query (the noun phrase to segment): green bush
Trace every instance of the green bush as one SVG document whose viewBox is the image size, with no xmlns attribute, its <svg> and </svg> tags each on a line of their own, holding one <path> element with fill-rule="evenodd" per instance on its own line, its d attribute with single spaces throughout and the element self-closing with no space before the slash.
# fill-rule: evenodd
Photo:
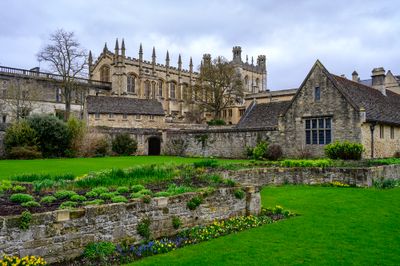
<svg viewBox="0 0 400 266">
<path fill-rule="evenodd" d="M 8 180 L 0 180 L 0 194 L 12 188 L 12 185 L 10 181 Z"/>
<path fill-rule="evenodd" d="M 151 196 L 149 195 L 144 195 L 142 198 L 143 203 L 149 204 L 151 201 Z"/>
<path fill-rule="evenodd" d="M 23 211 L 21 215 L 19 221 L 19 228 L 23 230 L 25 230 L 29 229 L 30 223 L 32 219 L 32 214 L 28 211 Z"/>
<path fill-rule="evenodd" d="M 142 185 L 133 185 L 132 188 L 133 193 L 134 192 L 138 192 L 146 188 Z"/>
<path fill-rule="evenodd" d="M 234 194 L 235 198 L 239 199 L 243 199 L 246 195 L 246 194 L 242 189 L 238 189 L 234 191 Z"/>
<path fill-rule="evenodd" d="M 111 198 L 111 201 L 114 203 L 121 203 L 119 202 L 127 203 L 128 201 L 128 199 L 126 197 L 122 196 L 115 196 Z"/>
<path fill-rule="evenodd" d="M 85 124 L 83 121 L 79 120 L 73 116 L 70 116 L 70 117 L 67 122 L 67 127 L 70 140 L 70 150 L 68 158 L 69 157 L 73 157 L 77 156 L 81 146 L 85 133 Z"/>
<path fill-rule="evenodd" d="M 391 179 L 386 179 L 383 178 L 379 179 L 373 180 L 373 185 L 375 188 L 382 189 L 390 189 L 395 187 L 400 186 L 400 182 L 399 180 Z"/>
<path fill-rule="evenodd" d="M 26 191 L 26 187 L 20 185 L 16 185 L 14 186 L 10 189 L 14 192 L 21 192 Z"/>
<path fill-rule="evenodd" d="M 70 198 L 71 201 L 80 202 L 85 201 L 88 199 L 84 196 L 80 195 L 72 195 Z"/>
<path fill-rule="evenodd" d="M 151 222 L 149 218 L 145 218 L 139 223 L 138 223 L 137 227 L 137 231 L 139 235 L 146 239 L 149 239 L 150 237 L 151 232 L 150 231 L 150 226 Z"/>
<path fill-rule="evenodd" d="M 268 150 L 268 143 L 265 141 L 261 141 L 254 147 L 253 152 L 253 159 L 257 160 L 261 160 L 266 157 L 266 154 Z"/>
<path fill-rule="evenodd" d="M 88 259 L 92 261 L 97 261 L 102 262 L 106 261 L 108 257 L 112 255 L 115 252 L 116 248 L 114 244 L 110 242 L 99 242 L 95 243 L 91 243 L 86 246 L 83 253 L 83 257 Z"/>
<path fill-rule="evenodd" d="M 93 152 L 96 157 L 103 157 L 109 154 L 110 148 L 110 144 L 107 138 L 105 137 L 101 138 L 100 138 L 94 141 L 93 146 Z"/>
<path fill-rule="evenodd" d="M 105 200 L 109 200 L 118 195 L 118 193 L 116 192 L 104 192 L 106 193 L 101 193 L 99 196 L 100 198 Z"/>
<path fill-rule="evenodd" d="M 17 203 L 22 203 L 30 201 L 34 201 L 34 197 L 28 194 L 18 193 L 11 195 L 10 198 L 11 201 Z"/>
<path fill-rule="evenodd" d="M 109 189 L 106 187 L 96 187 L 94 188 L 90 191 L 97 194 L 96 196 L 100 195 L 100 194 L 109 192 Z"/>
<path fill-rule="evenodd" d="M 362 156 L 364 149 L 363 145 L 358 143 L 353 143 L 345 141 L 343 142 L 336 142 L 329 144 L 325 146 L 325 153 L 327 157 L 332 159 L 353 160 L 360 160 Z"/>
<path fill-rule="evenodd" d="M 203 199 L 201 197 L 197 196 L 194 197 L 190 200 L 187 202 L 187 206 L 190 210 L 194 210 L 202 203 Z"/>
<path fill-rule="evenodd" d="M 120 188 L 119 186 L 116 190 L 117 192 L 121 194 L 126 193 L 130 192 L 129 191 L 129 187 L 125 186 L 121 186 Z"/>
<path fill-rule="evenodd" d="M 38 149 L 36 146 L 19 146 L 17 147 L 13 147 L 8 151 L 7 156 L 10 159 L 22 159 L 27 160 L 34 159 L 38 159 L 42 158 L 42 154 Z"/>
<path fill-rule="evenodd" d="M 119 155 L 131 155 L 135 153 L 137 149 L 137 142 L 136 140 L 131 138 L 131 136 L 127 133 L 123 133 L 115 136 L 115 137 L 112 141 L 112 151 Z"/>
<path fill-rule="evenodd" d="M 160 191 L 162 192 L 158 192 L 153 196 L 156 197 L 168 197 L 172 195 L 168 192 L 166 191 Z"/>
<path fill-rule="evenodd" d="M 39 207 L 41 206 L 38 202 L 34 201 L 27 201 L 29 202 L 25 202 L 20 205 L 23 207 L 29 207 L 27 208 L 32 207 Z"/>
<path fill-rule="evenodd" d="M 40 202 L 47 204 L 52 203 L 57 200 L 57 198 L 53 196 L 43 196 L 45 197 L 41 198 Z"/>
<path fill-rule="evenodd" d="M 65 156 L 65 151 L 69 149 L 71 140 L 66 123 L 65 123 L 54 116 L 45 115 L 34 115 L 27 120 L 31 128 L 32 128 L 36 131 L 39 143 L 39 148 L 42 153 L 44 157 L 61 157 Z"/>
<path fill-rule="evenodd" d="M 93 198 L 98 197 L 98 193 L 97 193 L 93 191 L 89 191 L 84 195 L 88 198 Z"/>
<path fill-rule="evenodd" d="M 78 206 L 78 203 L 73 201 L 66 201 L 62 203 L 59 207 L 59 209 L 72 209 Z"/>
<path fill-rule="evenodd" d="M 54 195 L 57 199 L 69 199 L 73 196 L 78 194 L 77 193 L 73 191 L 65 190 L 62 190 L 55 192 Z"/>
<path fill-rule="evenodd" d="M 333 165 L 332 161 L 328 159 L 320 159 L 312 160 L 302 159 L 304 160 L 298 159 L 288 159 L 286 160 L 280 161 L 279 164 L 282 167 L 328 167 Z"/>
<path fill-rule="evenodd" d="M 172 224 L 174 229 L 178 229 L 182 224 L 182 222 L 180 218 L 176 216 L 175 215 L 172 219 Z"/>
<path fill-rule="evenodd" d="M 22 182 L 31 182 L 43 180 L 52 180 L 56 181 L 65 180 L 72 180 L 76 177 L 72 174 L 60 174 L 56 175 L 44 174 L 22 174 L 20 175 L 16 175 L 11 177 L 11 180 Z"/>
<path fill-rule="evenodd" d="M 213 119 L 207 122 L 207 124 L 211 126 L 221 126 L 226 125 L 226 122 L 224 120 L 220 119 Z"/>
<path fill-rule="evenodd" d="M 83 205 L 87 206 L 88 205 L 99 205 L 104 204 L 105 201 L 101 199 L 94 199 L 96 200 L 87 201 L 83 202 Z"/>
<path fill-rule="evenodd" d="M 12 148 L 19 147 L 29 147 L 33 148 L 38 146 L 38 139 L 37 132 L 25 121 L 21 121 L 11 125 L 11 126 L 7 128 L 4 138 L 4 142 L 5 150 L 8 155 Z"/>
</svg>

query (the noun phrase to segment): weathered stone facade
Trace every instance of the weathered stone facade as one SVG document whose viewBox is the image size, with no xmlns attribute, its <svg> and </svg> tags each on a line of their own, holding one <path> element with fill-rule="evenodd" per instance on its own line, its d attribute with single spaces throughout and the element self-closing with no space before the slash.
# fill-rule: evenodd
<svg viewBox="0 0 400 266">
<path fill-rule="evenodd" d="M 234 128 L 226 128 L 224 129 L 192 130 L 170 130 L 166 132 L 166 139 L 164 144 L 173 139 L 181 139 L 185 141 L 187 145 L 185 152 L 185 156 L 211 156 L 229 158 L 246 158 L 246 147 L 254 147 L 260 140 L 267 140 L 271 143 L 276 143 L 282 145 L 280 141 L 279 133 L 276 128 L 270 128 L 247 130 L 242 130 Z"/>
<path fill-rule="evenodd" d="M 112 128 L 117 126 L 121 128 L 145 128 L 150 129 L 152 128 L 161 129 L 165 128 L 165 117 L 161 116 L 147 115 L 139 115 L 107 114 L 89 114 L 87 117 L 89 125 L 96 127 L 101 126 L 108 127 Z"/>
<path fill-rule="evenodd" d="M 353 142 L 361 142 L 361 124 L 360 111 L 355 110 L 353 106 L 348 101 L 336 88 L 323 67 L 323 66 L 317 63 L 312 69 L 294 98 L 292 103 L 284 115 L 280 118 L 280 129 L 284 134 L 285 137 L 283 149 L 286 156 L 297 156 L 300 149 L 307 149 L 313 156 L 320 157 L 324 157 L 324 144 L 306 144 L 305 119 L 330 117 L 332 120 L 332 142 L 336 140 L 345 140 Z M 320 100 L 315 100 L 315 88 L 320 88 Z"/>
<path fill-rule="evenodd" d="M 33 215 L 29 229 L 25 231 L 19 229 L 19 217 L 3 217 L 0 227 L 0 254 L 18 255 L 22 257 L 28 255 L 42 256 L 48 262 L 64 261 L 81 255 L 84 248 L 88 243 L 96 241 L 108 241 L 117 242 L 127 237 L 134 237 L 138 243 L 142 238 L 137 232 L 137 225 L 147 217 L 150 221 L 151 237 L 155 238 L 177 234 L 178 230 L 174 229 L 172 223 L 173 217 L 179 217 L 183 223 L 180 229 L 202 224 L 207 224 L 217 219 L 225 219 L 235 216 L 249 214 L 259 214 L 261 206 L 260 194 L 257 188 L 247 186 L 245 199 L 237 199 L 234 195 L 235 188 L 220 188 L 203 199 L 203 203 L 196 209 L 192 211 L 186 206 L 188 201 L 198 193 L 188 193 L 167 198 L 153 198 L 149 204 L 145 203 L 138 199 L 131 202 L 88 207 L 75 210 L 61 210 Z"/>
<path fill-rule="evenodd" d="M 382 124 L 378 124 L 373 127 L 373 132 L 371 136 L 371 123 L 364 123 L 361 127 L 362 139 L 362 143 L 365 149 L 364 153 L 365 157 L 372 157 L 371 149 L 373 145 L 374 152 L 373 156 L 379 158 L 383 158 L 392 157 L 396 152 L 400 152 L 400 127 Z M 383 135 L 380 134 L 383 127 Z M 372 137 L 373 139 L 373 144 L 372 141 Z"/>
</svg>

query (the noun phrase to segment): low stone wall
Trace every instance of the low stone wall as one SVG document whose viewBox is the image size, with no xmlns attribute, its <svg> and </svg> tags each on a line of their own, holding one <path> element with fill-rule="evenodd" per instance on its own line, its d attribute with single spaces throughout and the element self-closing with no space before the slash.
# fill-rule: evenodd
<svg viewBox="0 0 400 266">
<path fill-rule="evenodd" d="M 25 231 L 19 229 L 19 216 L 7 217 L 1 217 L 0 242 L 0 256 L 3 254 L 24 256 L 29 255 L 43 256 L 48 262 L 62 261 L 80 256 L 84 248 L 89 242 L 98 241 L 108 241 L 117 242 L 126 237 L 132 237 L 139 241 L 143 238 L 137 233 L 137 224 L 147 217 L 151 222 L 150 227 L 152 238 L 177 234 L 172 225 L 172 217 L 179 217 L 182 222 L 182 228 L 202 224 L 207 224 L 216 219 L 224 219 L 238 215 L 251 214 L 258 214 L 261 207 L 259 190 L 255 187 L 245 187 L 246 195 L 245 199 L 237 199 L 234 195 L 235 188 L 221 188 L 204 198 L 203 202 L 196 210 L 190 211 L 185 204 L 199 193 L 189 193 L 167 198 L 153 198 L 150 203 L 143 203 L 140 199 L 126 204 L 122 203 L 88 207 L 76 210 L 62 210 L 32 215 L 32 221 L 29 229 Z"/>
<path fill-rule="evenodd" d="M 246 169 L 234 171 L 224 171 L 222 174 L 224 178 L 228 178 L 236 181 L 244 185 L 263 186 L 273 184 L 281 185 L 282 184 L 316 184 L 329 183 L 335 181 L 351 185 L 354 185 L 362 187 L 369 187 L 373 185 L 373 180 L 377 180 L 382 178 L 389 179 L 400 179 L 400 165 L 385 165 L 387 166 L 382 166 L 363 168 L 262 168 Z"/>
<path fill-rule="evenodd" d="M 254 129 L 245 129 L 247 130 L 232 128 L 211 128 L 206 130 L 170 130 L 166 132 L 164 144 L 173 139 L 181 139 L 185 140 L 187 147 L 184 154 L 186 156 L 212 156 L 226 158 L 246 158 L 246 147 L 254 147 L 259 140 L 267 140 L 271 143 L 275 143 L 279 144 L 279 133 L 276 128 Z M 165 154 L 169 152 L 164 150 Z"/>
</svg>

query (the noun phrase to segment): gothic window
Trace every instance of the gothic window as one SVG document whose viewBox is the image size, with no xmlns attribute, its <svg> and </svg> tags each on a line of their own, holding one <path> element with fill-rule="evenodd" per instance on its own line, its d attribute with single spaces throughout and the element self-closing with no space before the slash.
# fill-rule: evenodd
<svg viewBox="0 0 400 266">
<path fill-rule="evenodd" d="M 134 75 L 130 74 L 127 77 L 127 92 L 130 93 L 135 93 L 136 79 Z"/>
<path fill-rule="evenodd" d="M 247 75 L 246 75 L 244 79 L 244 82 L 246 86 L 247 87 L 249 83 L 249 79 Z"/>
<path fill-rule="evenodd" d="M 110 67 L 106 65 L 103 65 L 100 69 L 100 81 L 106 82 L 110 82 Z"/>
<path fill-rule="evenodd" d="M 155 99 L 156 97 L 156 83 L 154 82 L 152 82 L 152 99 Z"/>
<path fill-rule="evenodd" d="M 158 87 L 158 96 L 162 97 L 163 95 L 163 81 L 161 80 L 159 80 Z"/>
<path fill-rule="evenodd" d="M 320 87 L 315 87 L 314 92 L 314 100 L 316 101 L 320 101 L 321 94 Z"/>
<path fill-rule="evenodd" d="M 183 99 L 184 101 L 188 101 L 190 100 L 188 88 L 188 86 L 185 82 L 185 84 L 183 84 L 183 89 L 182 87 L 183 93 Z"/>
<path fill-rule="evenodd" d="M 175 99 L 176 97 L 176 84 L 173 82 L 171 82 L 170 85 L 170 97 L 171 99 Z"/>
<path fill-rule="evenodd" d="M 331 143 L 332 139 L 332 120 L 329 116 L 329 118 L 314 118 L 306 119 L 305 122 L 306 144 L 320 145 L 327 144 Z"/>
<path fill-rule="evenodd" d="M 150 97 L 151 90 L 151 86 L 150 81 L 146 81 L 145 84 L 145 95 L 144 95 L 146 99 L 149 99 Z"/>
</svg>

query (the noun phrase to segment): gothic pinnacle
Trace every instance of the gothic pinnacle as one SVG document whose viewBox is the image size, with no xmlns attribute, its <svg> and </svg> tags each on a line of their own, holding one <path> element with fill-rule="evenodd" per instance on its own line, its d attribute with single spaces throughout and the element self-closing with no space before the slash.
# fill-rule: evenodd
<svg viewBox="0 0 400 266">
<path fill-rule="evenodd" d="M 178 69 L 181 69 L 182 67 L 182 63 L 181 54 L 179 54 L 178 59 Z"/>
<path fill-rule="evenodd" d="M 118 51 L 119 50 L 118 37 L 116 40 L 115 46 L 115 50 Z"/>
<path fill-rule="evenodd" d="M 156 58 L 156 56 L 155 47 L 153 46 L 152 54 L 152 58 Z"/>
</svg>

